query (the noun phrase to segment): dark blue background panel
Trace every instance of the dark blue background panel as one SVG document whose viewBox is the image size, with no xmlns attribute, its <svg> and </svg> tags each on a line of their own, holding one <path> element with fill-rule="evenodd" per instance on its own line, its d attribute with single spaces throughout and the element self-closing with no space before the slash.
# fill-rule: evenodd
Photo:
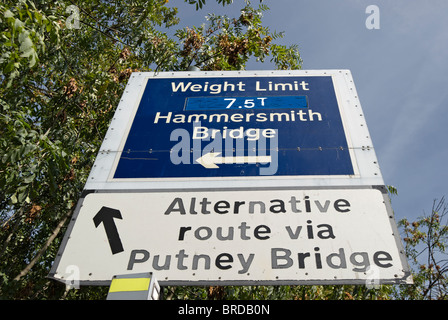
<svg viewBox="0 0 448 320">
<path fill-rule="evenodd" d="M 262 168 L 275 166 L 275 171 L 268 173 L 277 176 L 354 175 L 353 166 L 331 76 L 195 78 L 186 79 L 178 78 L 149 79 L 133 121 L 113 178 L 233 177 L 248 176 L 259 176 Z M 209 151 L 221 153 L 213 159 L 217 164 L 212 168 L 199 164 L 196 160 Z M 257 155 L 270 156 L 271 163 L 258 161 Z M 259 105 L 264 97 L 271 97 L 272 104 Z M 227 108 L 230 102 L 238 106 L 251 106 L 239 108 Z M 252 107 L 250 100 L 258 103 Z"/>
</svg>

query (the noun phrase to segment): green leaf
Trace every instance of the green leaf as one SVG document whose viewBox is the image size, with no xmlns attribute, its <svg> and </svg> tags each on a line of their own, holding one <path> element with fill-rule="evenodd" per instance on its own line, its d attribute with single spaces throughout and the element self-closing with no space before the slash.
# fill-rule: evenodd
<svg viewBox="0 0 448 320">
<path fill-rule="evenodd" d="M 15 192 L 10 198 L 10 200 L 12 204 L 16 204 L 18 201 L 16 194 Z"/>
<path fill-rule="evenodd" d="M 6 74 L 7 74 L 13 71 L 14 69 L 15 62 L 16 61 L 12 60 L 3 68 L 3 73 Z"/>
</svg>

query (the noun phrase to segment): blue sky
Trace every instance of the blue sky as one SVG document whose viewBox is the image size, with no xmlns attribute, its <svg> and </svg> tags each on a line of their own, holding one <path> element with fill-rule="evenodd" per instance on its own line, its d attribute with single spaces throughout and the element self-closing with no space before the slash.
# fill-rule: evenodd
<svg viewBox="0 0 448 320">
<path fill-rule="evenodd" d="M 411 220 L 430 212 L 434 200 L 448 195 L 446 163 L 448 159 L 448 127 L 447 123 L 448 91 L 448 44 L 448 0 L 422 0 L 338 0 L 263 0 L 270 8 L 263 17 L 264 24 L 272 30 L 285 31 L 285 37 L 279 41 L 283 44 L 298 44 L 303 61 L 303 69 L 350 69 L 352 73 L 380 165 L 385 184 L 398 188 L 398 195 L 391 199 L 397 220 L 406 217 Z M 237 17 L 244 4 L 243 0 L 235 0 L 233 5 L 223 7 L 212 0 L 208 0 L 203 10 L 196 11 L 194 5 L 188 5 L 182 0 L 171 0 L 170 5 L 178 7 L 182 26 L 198 25 L 205 22 L 204 16 L 210 12 Z M 379 10 L 379 29 L 368 30 L 365 23 L 370 14 L 365 11 L 369 5 L 376 5 Z M 250 63 L 246 70 L 273 69 L 272 64 Z"/>
</svg>

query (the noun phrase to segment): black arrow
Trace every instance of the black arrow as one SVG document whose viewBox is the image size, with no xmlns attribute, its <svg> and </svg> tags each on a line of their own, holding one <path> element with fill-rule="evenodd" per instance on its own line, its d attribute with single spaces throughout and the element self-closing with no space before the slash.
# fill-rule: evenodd
<svg viewBox="0 0 448 320">
<path fill-rule="evenodd" d="M 103 223 L 110 247 L 113 255 L 114 254 L 124 251 L 120 237 L 118 231 L 114 222 L 114 218 L 122 219 L 121 213 L 119 210 L 103 206 L 99 211 L 94 217 L 93 220 L 96 228 L 102 223 Z"/>
</svg>

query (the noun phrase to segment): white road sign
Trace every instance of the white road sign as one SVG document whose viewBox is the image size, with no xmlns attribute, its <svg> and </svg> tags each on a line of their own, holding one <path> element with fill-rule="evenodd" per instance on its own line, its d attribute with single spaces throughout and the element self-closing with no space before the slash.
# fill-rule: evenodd
<svg viewBox="0 0 448 320">
<path fill-rule="evenodd" d="M 91 193 L 85 197 L 70 234 L 51 276 L 59 280 L 70 279 L 75 266 L 81 284 L 107 284 L 115 274 L 135 273 L 151 271 L 155 273 L 161 285 L 208 284 L 297 284 L 352 283 L 360 284 L 405 283 L 411 281 L 388 201 L 380 189 L 352 189 L 348 188 L 329 190 L 315 189 L 297 190 L 219 191 L 114 193 Z"/>
</svg>

